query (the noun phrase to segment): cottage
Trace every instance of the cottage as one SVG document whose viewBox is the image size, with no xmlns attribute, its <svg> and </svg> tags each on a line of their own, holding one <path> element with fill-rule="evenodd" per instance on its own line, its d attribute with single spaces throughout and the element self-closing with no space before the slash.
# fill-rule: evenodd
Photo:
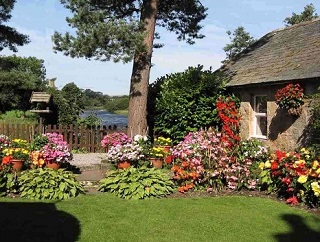
<svg viewBox="0 0 320 242">
<path fill-rule="evenodd" d="M 303 146 L 308 142 L 308 126 L 310 118 L 310 110 L 309 106 L 311 99 L 304 99 L 304 104 L 300 115 L 291 115 L 287 110 L 280 108 L 276 103 L 275 95 L 277 91 L 290 83 L 294 84 L 299 83 L 304 90 L 306 96 L 314 93 L 320 85 L 320 18 L 270 32 L 257 41 L 240 54 L 234 59 L 225 64 L 220 70 L 224 71 L 230 78 L 228 86 L 235 94 L 239 96 L 241 103 L 240 111 L 242 115 L 241 130 L 240 134 L 242 138 L 256 137 L 265 141 L 270 148 L 275 149 L 291 149 Z"/>
</svg>

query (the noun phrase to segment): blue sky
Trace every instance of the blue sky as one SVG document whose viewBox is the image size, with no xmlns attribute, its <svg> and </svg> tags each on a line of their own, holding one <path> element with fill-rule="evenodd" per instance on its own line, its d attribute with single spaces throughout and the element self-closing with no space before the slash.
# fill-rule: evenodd
<svg viewBox="0 0 320 242">
<path fill-rule="evenodd" d="M 184 71 L 190 66 L 204 65 L 206 70 L 211 67 L 215 70 L 221 66 L 221 61 L 226 57 L 222 48 L 230 41 L 225 31 L 232 30 L 241 25 L 256 39 L 273 30 L 284 27 L 283 21 L 287 16 L 291 16 L 292 12 L 299 13 L 303 10 L 304 6 L 311 3 L 310 0 L 225 0 L 218 1 L 210 0 L 201 0 L 204 6 L 209 7 L 208 16 L 202 24 L 204 27 L 202 31 L 207 37 L 196 41 L 196 44 L 191 46 L 176 40 L 175 34 L 162 31 L 162 38 L 160 42 L 166 44 L 163 48 L 154 50 L 152 62 L 156 65 L 151 69 L 150 83 L 161 76 L 171 73 Z M 108 62 L 90 61 L 83 59 L 73 59 L 60 53 L 53 54 L 51 36 L 55 30 L 63 33 L 70 30 L 64 18 L 69 15 L 68 10 L 64 9 L 59 0 L 18 0 L 12 13 L 12 17 L 8 25 L 14 27 L 22 33 L 29 35 L 31 43 L 23 47 L 19 47 L 18 56 L 34 56 L 45 61 L 45 65 L 47 72 L 47 78 L 57 78 L 56 85 L 60 90 L 67 83 L 73 82 L 79 87 L 84 89 L 88 88 L 109 95 L 128 95 L 132 63 L 127 64 Z M 315 6 L 319 15 L 320 6 L 319 2 L 313 1 Z M 14 54 L 8 50 L 4 50 L 1 54 L 6 55 Z"/>
</svg>

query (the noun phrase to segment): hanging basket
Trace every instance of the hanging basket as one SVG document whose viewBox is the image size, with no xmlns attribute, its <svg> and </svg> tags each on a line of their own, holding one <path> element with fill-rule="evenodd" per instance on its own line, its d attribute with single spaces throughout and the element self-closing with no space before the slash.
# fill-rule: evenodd
<svg viewBox="0 0 320 242">
<path fill-rule="evenodd" d="M 299 108 L 291 108 L 287 109 L 288 114 L 292 115 L 290 116 L 295 116 L 297 117 L 301 115 L 302 111 L 302 107 L 297 107 Z"/>
</svg>

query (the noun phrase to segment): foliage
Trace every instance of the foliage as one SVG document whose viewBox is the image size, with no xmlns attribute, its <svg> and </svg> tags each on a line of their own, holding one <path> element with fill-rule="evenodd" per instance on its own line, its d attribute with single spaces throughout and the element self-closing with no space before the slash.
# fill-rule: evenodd
<svg viewBox="0 0 320 242">
<path fill-rule="evenodd" d="M 299 202 L 302 202 L 311 207 L 320 205 L 320 182 L 319 178 L 320 170 L 320 157 L 312 153 L 307 148 L 303 148 L 298 152 L 289 152 L 277 151 L 269 157 L 271 158 L 265 162 L 261 162 L 259 166 L 262 170 L 260 176 L 262 187 L 270 192 L 275 192 L 280 196 L 285 198 L 287 203 L 294 205 Z"/>
<path fill-rule="evenodd" d="M 1 122 L 5 123 L 24 124 L 34 124 L 38 123 L 38 115 L 29 111 L 15 110 L 10 110 L 12 111 L 7 111 L 4 113 L 0 115 L 0 118 Z"/>
<path fill-rule="evenodd" d="M 250 33 L 245 31 L 244 27 L 240 26 L 235 29 L 233 33 L 231 31 L 227 31 L 228 36 L 231 41 L 231 43 L 226 45 L 223 49 L 225 51 L 226 55 L 226 60 L 222 61 L 224 63 L 234 58 L 234 57 L 256 41 L 257 40 L 250 36 Z"/>
<path fill-rule="evenodd" d="M 129 97 L 127 96 L 113 96 L 109 98 L 107 98 L 103 108 L 110 112 L 113 113 L 117 110 L 126 110 L 128 109 L 129 101 Z"/>
<path fill-rule="evenodd" d="M 4 196 L 11 192 L 17 192 L 18 187 L 17 174 L 14 172 L 12 172 L 11 167 L 10 165 L 1 165 L 0 168 L 0 196 Z"/>
<path fill-rule="evenodd" d="M 310 131 L 311 141 L 313 145 L 318 147 L 320 150 L 320 102 L 319 89 L 317 93 L 312 96 L 311 109 L 311 114 L 310 125 Z"/>
<path fill-rule="evenodd" d="M 52 162 L 59 163 L 64 163 L 69 161 L 72 159 L 72 155 L 67 142 L 63 140 L 63 135 L 55 133 L 47 133 L 43 135 L 48 138 L 48 142 L 41 150 L 43 153 L 43 157 L 46 163 L 54 163 Z"/>
<path fill-rule="evenodd" d="M 128 137 L 125 133 L 121 132 L 113 132 L 115 133 L 108 134 L 104 136 L 101 142 L 101 146 L 104 147 L 111 146 L 122 145 L 127 143 L 131 143 L 132 141 L 132 139 Z"/>
<path fill-rule="evenodd" d="M 36 135 L 33 139 L 31 143 L 31 150 L 39 150 L 45 146 L 49 141 L 49 139 L 46 135 L 40 134 L 42 135 Z"/>
<path fill-rule="evenodd" d="M 64 124 L 76 124 L 79 116 L 83 111 L 84 109 L 83 94 L 78 86 L 72 82 L 65 85 L 61 90 L 61 94 L 64 100 L 66 101 L 67 105 L 63 106 L 65 108 L 58 110 L 63 113 L 63 115 L 59 113 L 59 123 Z"/>
<path fill-rule="evenodd" d="M 107 99 L 110 98 L 108 95 L 104 95 L 104 94 L 100 92 L 96 92 L 90 89 L 86 89 L 82 91 L 83 93 L 83 98 L 84 106 L 87 108 L 99 107 L 103 107 L 105 104 Z"/>
<path fill-rule="evenodd" d="M 65 171 L 62 169 L 56 170 L 48 168 L 45 169 L 40 168 L 36 169 L 23 171 L 18 179 L 20 188 L 21 196 L 23 198 L 42 200 L 48 199 L 49 200 L 60 200 L 67 199 L 71 197 L 75 197 L 80 194 L 84 193 L 84 189 L 71 172 Z"/>
<path fill-rule="evenodd" d="M 80 125 L 84 125 L 88 127 L 98 126 L 102 124 L 102 119 L 98 117 L 95 113 L 90 113 L 87 117 L 83 118 L 79 118 L 78 120 L 78 124 Z"/>
<path fill-rule="evenodd" d="M 0 61 L 0 111 L 5 112 L 14 109 L 18 109 L 24 111 L 29 110 L 31 106 L 29 102 L 31 95 L 32 91 L 41 91 L 45 89 L 45 75 L 46 71 L 44 67 L 44 61 L 40 59 L 33 57 L 19 57 L 14 55 L 12 56 L 0 56 Z"/>
<path fill-rule="evenodd" d="M 229 96 L 225 97 L 220 97 L 217 101 L 216 106 L 218 111 L 218 115 L 221 121 L 222 125 L 221 124 L 222 128 L 221 131 L 223 136 L 222 139 L 223 141 L 228 143 L 228 146 L 232 146 L 238 142 L 240 141 L 239 133 L 240 123 L 240 119 L 241 117 L 239 113 L 239 99 L 234 96 Z"/>
<path fill-rule="evenodd" d="M 225 80 L 220 74 L 214 73 L 210 70 L 204 71 L 202 65 L 197 67 L 190 67 L 184 72 L 172 74 L 166 76 L 159 79 L 150 85 L 150 91 L 155 99 L 149 101 L 154 104 L 149 106 L 149 125 L 154 127 L 155 134 L 168 137 L 174 140 L 181 140 L 187 134 L 202 128 L 206 128 L 219 125 L 219 120 L 215 104 L 217 99 L 225 90 Z M 159 90 L 155 95 L 154 90 Z"/>
<path fill-rule="evenodd" d="M 299 14 L 297 14 L 293 12 L 291 17 L 286 17 L 284 21 L 285 25 L 287 26 L 291 26 L 302 22 L 309 21 L 318 17 L 316 10 L 313 4 L 311 3 L 304 7 L 304 11 L 303 11 Z"/>
<path fill-rule="evenodd" d="M 304 104 L 303 100 L 304 96 L 303 92 L 304 92 L 303 88 L 298 84 L 293 85 L 292 83 L 289 84 L 285 86 L 285 87 L 278 90 L 275 96 L 276 100 L 276 104 L 281 108 L 289 109 L 292 108 L 298 108 Z"/>
<path fill-rule="evenodd" d="M 17 46 L 22 46 L 29 43 L 29 39 L 28 36 L 20 33 L 14 28 L 2 24 L 8 22 L 11 18 L 11 11 L 13 10 L 16 0 L 7 0 L 1 2 L 0 15 L 0 31 L 2 36 L 0 40 L 0 50 L 1 52 L 4 48 L 8 48 L 12 51 L 17 52 Z"/>
<path fill-rule="evenodd" d="M 73 16 L 66 19 L 70 26 L 76 29 L 75 36 L 69 33 L 63 34 L 55 32 L 52 38 L 54 43 L 54 50 L 63 52 L 64 54 L 73 57 L 84 57 L 90 59 L 94 58 L 103 61 L 107 61 L 112 60 L 116 62 L 122 61 L 127 62 L 133 60 L 133 69 L 131 77 L 129 104 L 128 133 L 132 136 L 138 134 L 143 135 L 147 129 L 147 104 L 149 77 L 151 65 L 151 59 L 154 39 L 159 36 L 155 31 L 155 26 L 164 27 L 169 31 L 178 34 L 178 40 L 185 40 L 188 44 L 193 44 L 195 39 L 203 38 L 205 36 L 199 33 L 202 27 L 200 23 L 206 16 L 207 9 L 198 0 L 176 1 L 166 0 L 160 1 L 154 0 L 108 1 L 108 4 L 93 1 L 61 0 L 61 3 L 72 12 Z"/>
<path fill-rule="evenodd" d="M 163 171 L 159 169 L 150 169 L 145 167 L 137 168 L 130 167 L 130 168 L 121 170 L 111 171 L 106 174 L 106 178 L 102 179 L 100 182 L 99 190 L 105 192 L 110 192 L 115 194 L 116 196 L 127 199 L 135 199 L 158 198 L 163 197 L 173 192 L 174 185 L 167 174 Z"/>
</svg>

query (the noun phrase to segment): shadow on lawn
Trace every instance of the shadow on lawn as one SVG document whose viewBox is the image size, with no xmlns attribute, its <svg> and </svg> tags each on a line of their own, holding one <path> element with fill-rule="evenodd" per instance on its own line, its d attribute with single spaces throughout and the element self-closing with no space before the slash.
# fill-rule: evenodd
<svg viewBox="0 0 320 242">
<path fill-rule="evenodd" d="M 308 226 L 304 221 L 304 220 L 301 216 L 289 214 L 286 214 L 281 216 L 282 220 L 286 221 L 291 227 L 291 231 L 287 233 L 283 234 L 276 234 L 274 237 L 280 242 L 293 242 L 291 241 L 300 242 L 309 242 L 320 241 L 320 235 L 319 228 L 318 226 L 318 231 L 316 231 L 308 227 Z M 316 218 L 315 219 L 319 226 L 320 224 L 320 219 Z"/>
<path fill-rule="evenodd" d="M 57 210 L 54 204 L 50 203 L 12 203 L 0 202 L 0 241 L 3 242 L 9 241 L 20 242 L 24 241 L 43 242 L 59 241 L 64 242 L 72 242 L 77 240 L 80 234 L 80 228 L 79 221 L 73 216 L 62 211 Z"/>
</svg>

